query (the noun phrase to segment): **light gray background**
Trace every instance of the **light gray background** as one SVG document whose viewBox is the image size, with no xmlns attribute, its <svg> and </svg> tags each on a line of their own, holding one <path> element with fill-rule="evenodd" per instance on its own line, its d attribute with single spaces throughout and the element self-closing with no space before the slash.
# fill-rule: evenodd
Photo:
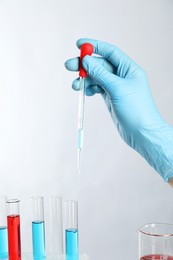
<svg viewBox="0 0 173 260">
<path fill-rule="evenodd" d="M 71 89 L 71 83 L 77 77 L 77 73 L 67 72 L 64 67 L 65 60 L 74 56 L 78 56 L 79 52 L 75 45 L 76 40 L 81 37 L 90 37 L 110 42 L 122 49 L 146 70 L 154 98 L 159 110 L 168 123 L 173 125 L 172 113 L 173 87 L 173 0 L 167 0 L 89 0 L 85 1 L 77 0 L 44 0 L 12 1 L 0 0 L 0 177 L 0 193 L 12 198 L 16 197 L 21 199 L 22 245 L 23 251 L 31 251 L 30 222 L 30 196 L 39 194 L 44 195 L 46 202 L 49 195 L 60 194 L 66 199 L 79 199 L 80 252 L 85 252 L 89 255 L 91 260 L 120 259 L 137 259 L 138 247 L 137 228 L 147 222 L 173 222 L 173 208 L 172 203 L 173 191 L 151 167 L 134 151 L 125 144 L 120 138 L 103 101 L 99 95 L 86 99 L 85 130 L 84 150 L 82 156 L 82 170 L 80 178 L 81 183 L 79 188 L 76 181 L 76 151 L 78 94 Z"/>
</svg>

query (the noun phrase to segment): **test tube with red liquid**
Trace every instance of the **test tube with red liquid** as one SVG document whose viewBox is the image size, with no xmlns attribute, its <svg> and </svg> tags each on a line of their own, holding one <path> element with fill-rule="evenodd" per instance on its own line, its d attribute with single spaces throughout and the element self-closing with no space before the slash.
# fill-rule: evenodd
<svg viewBox="0 0 173 260">
<path fill-rule="evenodd" d="M 21 202 L 17 199 L 10 199 L 12 200 L 7 200 L 7 218 L 8 236 L 8 248 L 9 260 L 20 260 L 21 258 L 21 246 L 20 227 L 20 221 L 19 202 Z"/>
</svg>

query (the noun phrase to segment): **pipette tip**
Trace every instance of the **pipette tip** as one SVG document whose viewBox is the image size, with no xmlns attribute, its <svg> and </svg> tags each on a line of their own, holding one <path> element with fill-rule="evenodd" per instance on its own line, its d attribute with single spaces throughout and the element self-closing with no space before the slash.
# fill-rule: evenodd
<svg viewBox="0 0 173 260">
<path fill-rule="evenodd" d="M 81 150 L 82 149 L 78 148 L 77 161 L 77 170 L 78 174 L 80 174 L 81 162 Z"/>
</svg>

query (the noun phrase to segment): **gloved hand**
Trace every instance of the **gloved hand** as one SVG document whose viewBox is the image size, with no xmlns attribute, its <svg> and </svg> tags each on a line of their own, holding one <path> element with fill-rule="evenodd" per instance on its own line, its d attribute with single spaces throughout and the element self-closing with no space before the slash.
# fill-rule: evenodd
<svg viewBox="0 0 173 260">
<path fill-rule="evenodd" d="M 142 68 L 133 61 L 124 53 L 119 49 L 111 44 L 91 39 L 81 39 L 76 42 L 78 47 L 87 42 L 91 43 L 94 48 L 94 52 L 101 57 L 87 56 L 83 58 L 82 65 L 89 75 L 85 81 L 86 95 L 90 96 L 96 93 L 101 93 L 114 122 L 121 136 L 127 144 L 140 153 L 148 162 L 151 166 L 155 168 L 164 179 L 166 182 L 173 174 L 173 130 L 161 117 L 154 103 L 145 73 Z M 65 66 L 68 70 L 77 71 L 79 67 L 79 57 L 66 61 Z M 75 90 L 79 90 L 79 78 L 74 81 L 72 86 Z"/>
</svg>

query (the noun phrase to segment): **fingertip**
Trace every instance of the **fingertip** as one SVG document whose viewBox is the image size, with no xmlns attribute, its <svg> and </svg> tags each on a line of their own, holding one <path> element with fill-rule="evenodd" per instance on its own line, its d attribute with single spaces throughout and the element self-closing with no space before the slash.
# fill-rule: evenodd
<svg viewBox="0 0 173 260">
<path fill-rule="evenodd" d="M 77 79 L 74 80 L 72 84 L 72 86 L 73 90 L 78 91 L 79 91 L 80 87 L 80 83 L 79 85 L 80 81 L 78 77 Z"/>
<path fill-rule="evenodd" d="M 68 66 L 69 60 L 68 60 L 66 61 L 65 61 L 64 65 L 67 70 L 68 70 L 69 64 Z"/>
<path fill-rule="evenodd" d="M 82 39 L 81 38 L 76 41 L 76 45 L 79 49 L 81 45 L 82 45 L 81 42 Z"/>
<path fill-rule="evenodd" d="M 90 88 L 86 88 L 85 93 L 87 96 L 91 96 L 95 95 L 95 92 Z"/>
<path fill-rule="evenodd" d="M 70 71 L 78 71 L 79 67 L 79 58 L 77 57 L 78 58 L 74 58 L 67 60 L 64 64 L 65 68 Z"/>
<path fill-rule="evenodd" d="M 86 88 L 86 95 L 88 96 L 92 96 L 96 94 L 100 94 L 104 92 L 104 90 L 98 86 L 96 85 L 94 86 L 93 86 Z"/>
<path fill-rule="evenodd" d="M 94 58 L 92 56 L 88 55 L 86 55 L 82 60 L 82 65 L 85 70 L 88 70 L 89 62 Z"/>
<path fill-rule="evenodd" d="M 87 42 L 87 38 L 79 38 L 76 42 L 77 47 L 80 48 L 82 44 L 86 43 Z"/>
<path fill-rule="evenodd" d="M 87 43 L 91 43 L 94 47 L 96 40 L 95 39 L 89 38 L 81 38 L 77 40 L 76 43 L 77 47 L 80 48 L 82 44 Z"/>
</svg>

